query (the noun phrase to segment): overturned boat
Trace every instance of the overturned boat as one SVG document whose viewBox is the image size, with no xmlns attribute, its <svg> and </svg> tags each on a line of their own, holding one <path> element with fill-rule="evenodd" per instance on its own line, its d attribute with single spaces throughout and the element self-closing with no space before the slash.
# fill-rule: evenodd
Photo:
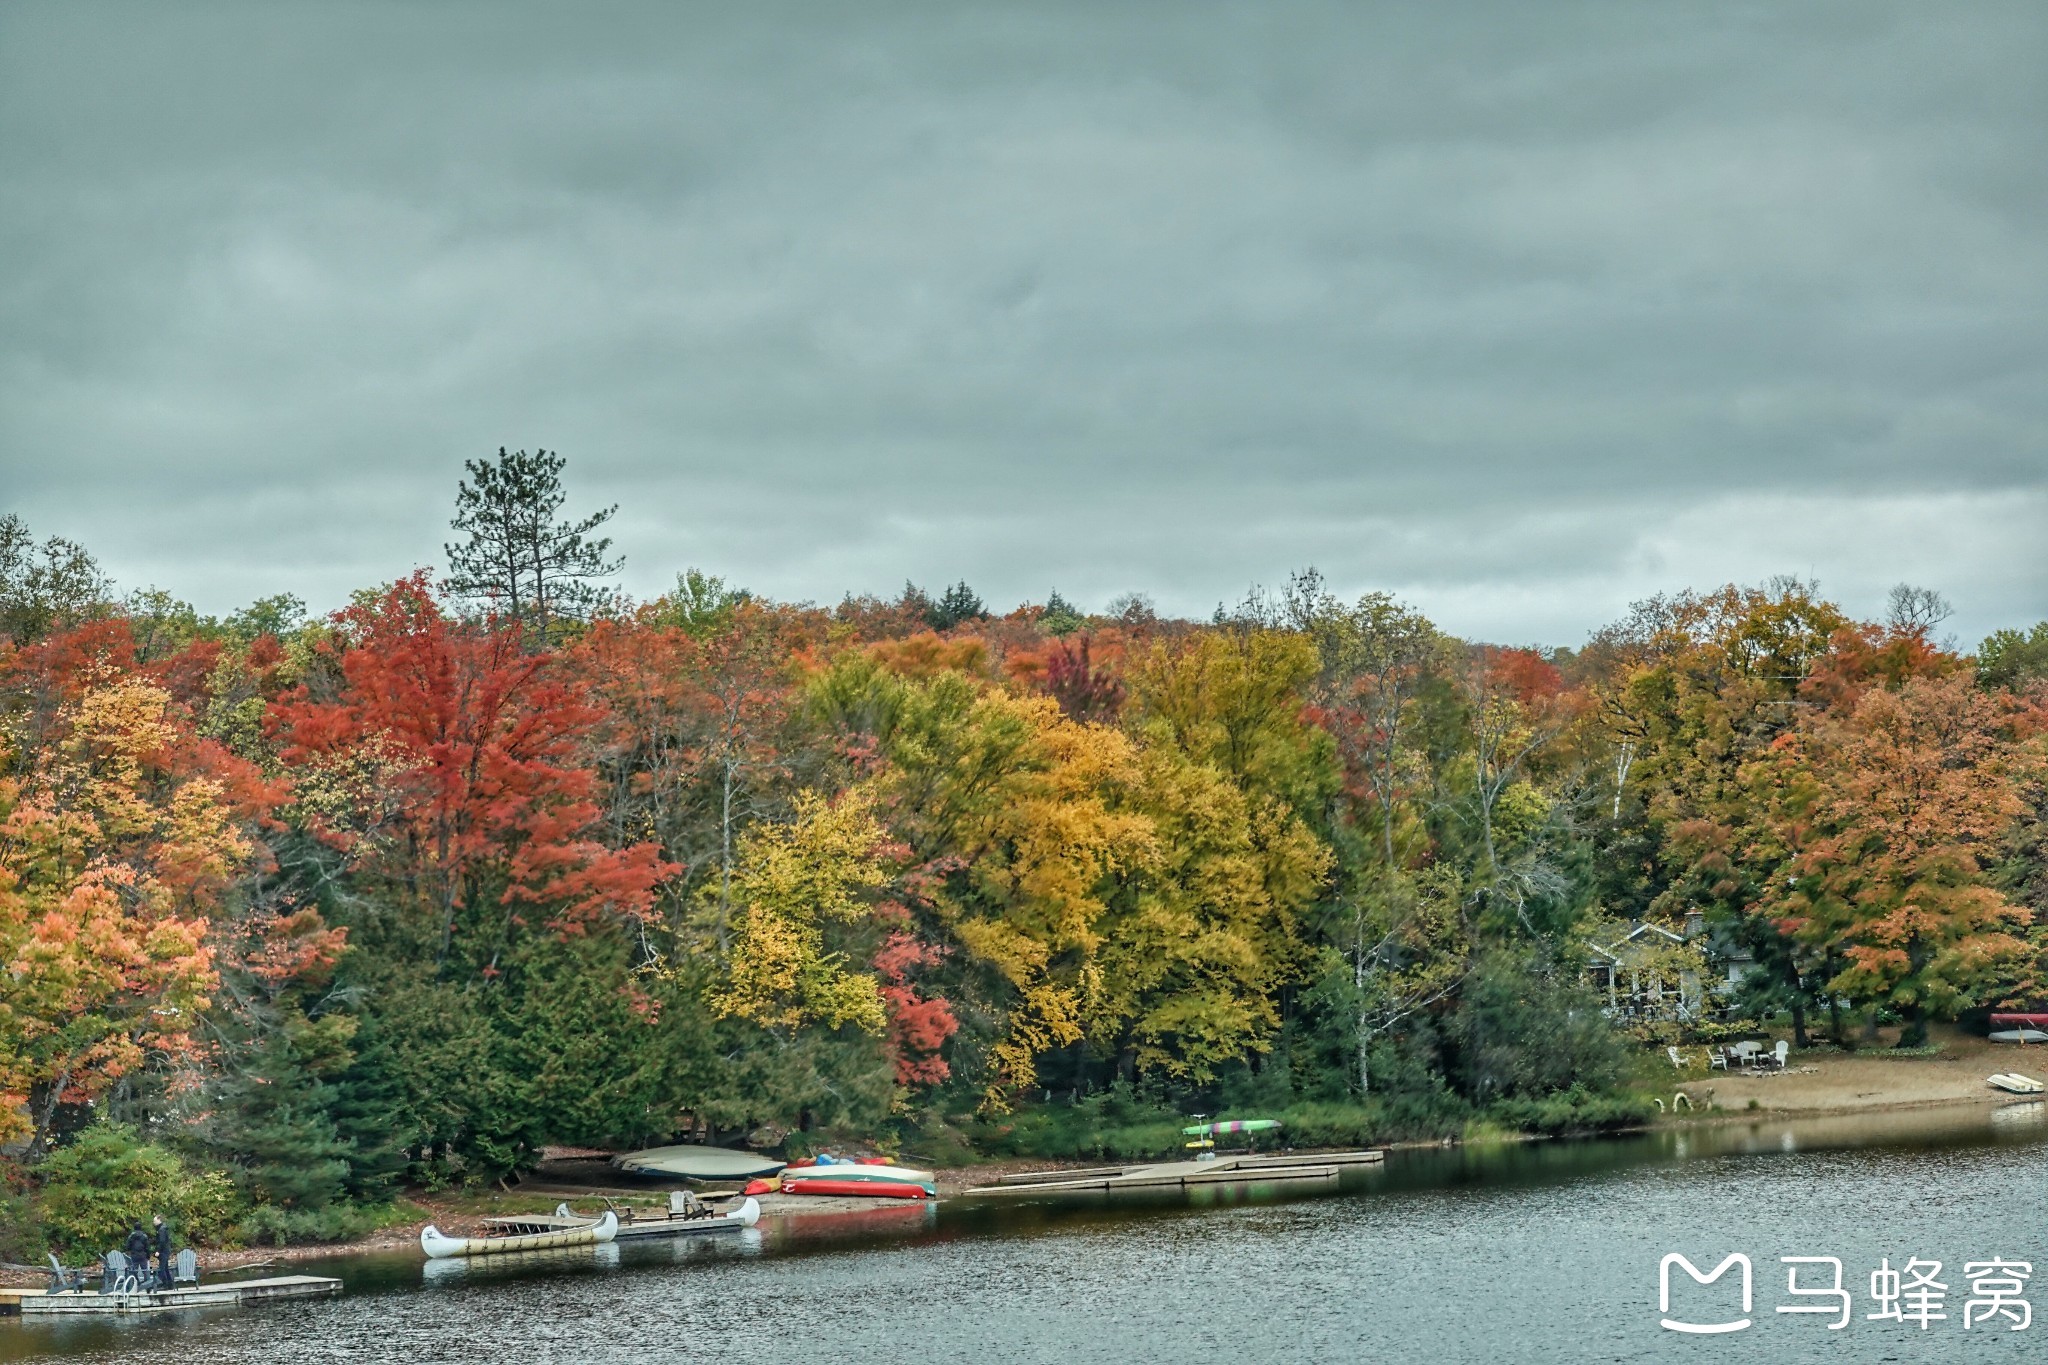
<svg viewBox="0 0 2048 1365">
<path fill-rule="evenodd" d="M 611 1243 L 619 1232 L 619 1219 L 608 1211 L 602 1218 L 572 1227 L 557 1227 L 521 1233 L 502 1231 L 479 1237 L 449 1237 L 431 1224 L 420 1233 L 421 1250 L 432 1260 L 529 1251 L 536 1251 Z M 500 1220 L 486 1220 L 489 1225 Z"/>
<path fill-rule="evenodd" d="M 2011 1093 L 2027 1095 L 2041 1095 L 2048 1087 L 2040 1080 L 2015 1072 L 1994 1074 L 1987 1079 L 1987 1083 L 1993 1087 Z"/>
<path fill-rule="evenodd" d="M 752 1152 L 695 1144 L 680 1144 L 616 1155 L 609 1162 L 614 1168 L 634 1174 L 704 1181 L 742 1180 L 776 1175 L 787 1163 Z"/>
</svg>

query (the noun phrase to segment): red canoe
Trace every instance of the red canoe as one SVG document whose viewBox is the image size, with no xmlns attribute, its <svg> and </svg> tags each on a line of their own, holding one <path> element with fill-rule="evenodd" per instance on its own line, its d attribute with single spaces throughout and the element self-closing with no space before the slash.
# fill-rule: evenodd
<svg viewBox="0 0 2048 1365">
<path fill-rule="evenodd" d="M 802 1195 L 824 1195 L 905 1199 L 925 1199 L 931 1197 L 923 1186 L 909 1183 L 898 1183 L 867 1180 L 844 1180 L 805 1177 L 783 1179 L 781 1187 L 784 1193 Z"/>
</svg>

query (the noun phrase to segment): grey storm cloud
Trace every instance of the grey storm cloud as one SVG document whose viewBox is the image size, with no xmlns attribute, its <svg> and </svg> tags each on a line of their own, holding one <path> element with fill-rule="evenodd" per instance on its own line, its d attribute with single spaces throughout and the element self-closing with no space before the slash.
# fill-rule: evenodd
<svg viewBox="0 0 2048 1365">
<path fill-rule="evenodd" d="M 282 589 L 320 605 L 438 558 L 461 461 L 513 445 L 562 451 L 577 504 L 616 503 L 629 589 L 650 596 L 691 563 L 778 596 L 821 600 L 965 577 L 999 607 L 1059 590 L 1087 606 L 1132 589 L 1191 613 L 1312 562 L 1341 590 L 1391 589 L 1467 634 L 1568 643 L 1650 592 L 1797 572 L 1866 613 L 1901 579 L 1947 592 L 1964 638 L 2048 614 L 2048 10 L 2036 5 L 1199 5 L 104 5 L 71 1 L 0 9 L 0 498 L 39 531 L 83 539 L 125 583 L 158 583 L 216 612 Z"/>
</svg>

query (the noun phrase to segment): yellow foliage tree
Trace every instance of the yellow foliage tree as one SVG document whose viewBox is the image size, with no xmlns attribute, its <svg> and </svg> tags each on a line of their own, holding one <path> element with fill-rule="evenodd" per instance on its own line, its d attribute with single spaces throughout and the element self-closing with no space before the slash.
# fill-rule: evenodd
<svg viewBox="0 0 2048 1365">
<path fill-rule="evenodd" d="M 740 912 L 725 985 L 713 995 L 713 1007 L 726 1016 L 743 1018 L 767 1028 L 790 1029 L 814 1022 L 880 1034 L 887 1024 L 876 977 L 847 969 L 844 955 L 826 948 L 825 924 L 859 922 L 871 913 L 863 894 L 887 880 L 882 854 L 887 835 L 873 815 L 870 795 L 858 786 L 831 804 L 812 791 L 799 795 L 792 824 L 756 826 L 740 843 L 732 891 Z"/>
<path fill-rule="evenodd" d="M 223 896 L 255 852 L 224 782 L 193 763 L 191 742 L 171 714 L 168 694 L 151 682 L 130 678 L 100 682 L 61 712 L 41 747 L 31 751 L 10 735 L 8 757 L 18 776 L 0 781 L 0 1137 L 20 1137 L 23 1127 L 40 1147 L 59 1104 L 93 1099 L 154 1056 L 173 1064 L 194 1050 L 193 1030 L 217 979 L 208 934 Z"/>
</svg>

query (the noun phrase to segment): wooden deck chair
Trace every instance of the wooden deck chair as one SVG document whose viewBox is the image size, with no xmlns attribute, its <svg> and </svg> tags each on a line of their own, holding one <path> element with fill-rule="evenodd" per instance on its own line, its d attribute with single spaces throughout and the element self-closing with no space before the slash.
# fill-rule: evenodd
<svg viewBox="0 0 2048 1365">
<path fill-rule="evenodd" d="M 87 1273 L 83 1268 L 75 1270 L 63 1266 L 53 1253 L 47 1253 L 50 1264 L 51 1284 L 48 1292 L 53 1295 L 68 1292 L 82 1291 L 86 1285 Z"/>
<path fill-rule="evenodd" d="M 109 1250 L 104 1257 L 101 1293 L 135 1293 L 140 1287 L 139 1279 L 124 1253 L 119 1250 Z"/>
<path fill-rule="evenodd" d="M 180 1251 L 175 1258 L 173 1277 L 173 1287 L 182 1284 L 198 1285 L 199 1276 L 196 1252 L 189 1247 Z"/>
</svg>

